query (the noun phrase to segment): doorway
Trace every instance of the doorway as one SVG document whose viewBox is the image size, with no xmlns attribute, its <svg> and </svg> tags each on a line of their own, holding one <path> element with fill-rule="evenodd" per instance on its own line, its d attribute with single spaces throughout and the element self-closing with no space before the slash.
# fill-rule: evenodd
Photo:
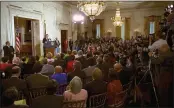
<svg viewBox="0 0 174 108">
<path fill-rule="evenodd" d="M 68 44 L 67 37 L 68 30 L 61 30 L 61 51 L 62 53 L 66 53 L 68 48 Z"/>
<path fill-rule="evenodd" d="M 29 56 L 34 55 L 32 56 L 39 55 L 40 55 L 40 33 L 39 24 L 39 20 L 32 19 L 20 17 L 15 16 L 14 19 L 14 26 L 15 34 L 17 33 L 19 34 L 20 44 L 21 45 L 20 50 L 20 56 Z"/>
</svg>

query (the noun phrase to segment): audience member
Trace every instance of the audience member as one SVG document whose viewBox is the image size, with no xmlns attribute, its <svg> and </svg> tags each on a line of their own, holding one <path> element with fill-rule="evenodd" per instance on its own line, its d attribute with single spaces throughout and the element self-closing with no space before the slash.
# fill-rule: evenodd
<svg viewBox="0 0 174 108">
<path fill-rule="evenodd" d="M 69 60 L 65 62 L 67 62 L 66 65 L 66 73 L 72 72 L 74 70 L 73 65 L 75 61 L 75 57 L 76 56 L 73 55 L 69 56 Z"/>
<path fill-rule="evenodd" d="M 122 89 L 122 85 L 119 79 L 118 78 L 117 73 L 115 71 L 111 71 L 109 72 L 109 76 L 110 82 L 108 83 L 107 90 L 107 102 L 109 107 L 110 105 L 110 107 L 117 103 L 119 103 L 122 98 L 123 100 L 122 94 L 121 96 L 117 96 L 115 95 L 121 92 L 123 88 Z"/>
<path fill-rule="evenodd" d="M 82 64 L 82 67 L 81 68 L 83 69 L 87 67 L 87 64 L 86 59 L 83 55 L 83 52 L 84 51 L 80 50 L 78 52 L 78 57 L 75 59 L 81 62 L 80 63 Z"/>
<path fill-rule="evenodd" d="M 100 69 L 102 72 L 103 74 L 104 71 L 103 60 L 101 56 L 98 56 L 96 60 L 96 67 Z"/>
<path fill-rule="evenodd" d="M 47 85 L 47 95 L 43 96 L 41 96 L 37 98 L 32 101 L 32 108 L 62 108 L 63 106 L 63 100 L 64 100 L 63 96 L 57 96 L 56 94 L 58 85 L 56 81 L 54 80 L 50 80 Z"/>
<path fill-rule="evenodd" d="M 29 88 L 34 88 L 41 87 L 45 87 L 47 84 L 49 80 L 49 77 L 46 76 L 36 72 L 36 73 L 31 75 L 26 78 L 26 81 Z"/>
<path fill-rule="evenodd" d="M 49 62 L 53 63 L 54 61 L 53 57 L 52 59 L 53 55 L 51 52 L 48 52 L 47 55 L 47 62 Z"/>
<path fill-rule="evenodd" d="M 34 56 L 30 56 L 27 63 L 24 68 L 24 74 L 34 74 L 34 71 L 33 73 L 32 69 L 36 61 Z"/>
<path fill-rule="evenodd" d="M 75 76 L 70 82 L 70 83 L 67 90 L 65 91 L 63 95 L 66 102 L 67 101 L 74 101 L 83 100 L 87 100 L 88 95 L 86 90 L 82 89 L 82 84 L 83 86 L 81 79 L 79 77 Z"/>
<path fill-rule="evenodd" d="M 20 66 L 20 59 L 18 57 L 14 57 L 16 58 L 13 58 L 12 63 L 12 65 L 7 67 L 4 72 L 5 72 L 5 78 L 10 78 L 12 75 L 12 68 L 15 66 Z"/>
<path fill-rule="evenodd" d="M 122 85 L 128 84 L 130 80 L 130 78 L 129 73 L 128 73 L 122 69 L 122 65 L 120 63 L 116 63 L 114 66 L 114 71 L 118 73 L 118 76 L 120 80 Z"/>
<path fill-rule="evenodd" d="M 55 66 L 53 67 L 58 66 L 64 67 L 64 61 L 61 57 L 61 54 L 57 54 L 53 64 Z"/>
<path fill-rule="evenodd" d="M 3 92 L 2 97 L 2 106 L 0 107 L 5 108 L 30 108 L 26 105 L 15 105 L 15 103 L 14 103 L 18 96 L 18 92 L 16 88 L 15 87 L 11 87 L 9 88 Z"/>
<path fill-rule="evenodd" d="M 108 77 L 109 69 L 112 68 L 113 68 L 113 66 L 109 61 L 109 56 L 108 55 L 104 55 L 103 60 L 103 72 L 102 70 L 103 73 L 104 81 L 108 82 L 106 81 L 108 81 Z"/>
<path fill-rule="evenodd" d="M 80 77 L 82 80 L 86 77 L 84 72 L 81 70 L 81 63 L 79 61 L 75 61 L 73 65 L 74 71 L 69 73 L 68 72 L 68 76 L 67 79 L 69 83 L 75 76 L 76 76 Z"/>
<path fill-rule="evenodd" d="M 42 69 L 40 73 L 54 73 L 54 66 L 53 66 L 51 61 L 48 61 L 48 60 L 44 58 L 43 61 L 43 65 Z"/>
<path fill-rule="evenodd" d="M 54 73 L 51 77 L 51 78 L 56 80 L 59 85 L 67 84 L 67 76 L 65 73 L 64 74 L 61 66 L 56 66 L 55 68 L 55 72 Z"/>
<path fill-rule="evenodd" d="M 101 70 L 99 68 L 95 68 L 93 72 L 92 71 L 92 75 L 93 81 L 90 82 L 85 85 L 84 89 L 87 90 L 88 94 L 88 97 L 91 97 L 89 96 L 100 94 L 108 92 L 107 91 L 107 83 L 103 81 L 103 76 Z"/>
<path fill-rule="evenodd" d="M 4 56 L 6 57 L 2 57 L 1 59 L 0 68 L 1 71 L 5 71 L 6 68 L 12 65 L 9 63 L 8 64 L 8 60 L 9 62 L 8 57 Z"/>
<path fill-rule="evenodd" d="M 19 66 L 15 66 L 11 68 L 13 69 L 11 71 L 12 75 L 11 78 L 7 79 L 3 81 L 3 87 L 5 90 L 9 88 L 10 87 L 14 86 L 19 90 L 26 90 L 27 89 L 27 85 L 25 81 L 20 79 L 19 79 L 21 72 L 21 68 Z"/>
<path fill-rule="evenodd" d="M 36 62 L 33 67 L 32 70 L 32 72 L 36 73 L 41 72 L 43 66 L 41 62 L 38 60 L 40 59 L 39 56 L 36 56 Z"/>
</svg>

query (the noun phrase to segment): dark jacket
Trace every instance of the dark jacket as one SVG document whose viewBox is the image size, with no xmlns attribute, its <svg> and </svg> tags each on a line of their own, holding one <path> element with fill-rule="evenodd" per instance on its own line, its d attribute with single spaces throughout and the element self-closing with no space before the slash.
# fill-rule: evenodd
<svg viewBox="0 0 174 108">
<path fill-rule="evenodd" d="M 77 76 L 80 77 L 83 82 L 84 77 L 85 78 L 86 77 L 84 72 L 80 70 L 75 70 L 72 72 L 68 73 L 67 81 L 69 82 L 75 77 L 73 76 Z"/>
<path fill-rule="evenodd" d="M 25 81 L 26 80 L 22 80 L 16 77 L 12 77 L 9 79 L 7 79 L 3 81 L 3 86 L 4 90 L 8 89 L 10 87 L 14 86 L 19 90 L 23 90 L 27 89 L 27 85 Z"/>
<path fill-rule="evenodd" d="M 87 90 L 88 93 L 87 106 L 89 106 L 89 98 L 90 96 L 100 94 L 108 92 L 107 91 L 107 86 L 106 82 L 105 82 L 101 80 L 94 80 L 90 82 L 84 86 L 84 89 Z"/>
<path fill-rule="evenodd" d="M 41 61 L 39 61 L 35 63 L 32 69 L 32 72 L 36 73 L 40 72 L 43 66 L 40 62 Z"/>
<path fill-rule="evenodd" d="M 8 48 L 8 46 L 4 46 L 3 48 L 4 52 L 4 56 L 10 57 L 9 58 L 11 61 L 14 56 L 14 50 L 13 46 L 9 46 Z"/>
<path fill-rule="evenodd" d="M 31 64 L 27 63 L 28 64 L 25 64 L 23 68 L 24 68 L 24 73 L 22 74 L 34 74 L 34 72 L 32 71 L 34 64 L 32 62 Z"/>
<path fill-rule="evenodd" d="M 88 97 L 90 97 L 92 95 L 101 94 L 102 93 L 106 93 L 107 91 L 107 83 L 101 80 L 94 80 L 85 85 L 84 89 L 86 89 L 88 93 Z"/>
<path fill-rule="evenodd" d="M 103 62 L 103 66 L 102 64 L 103 68 L 102 66 L 103 72 L 102 70 L 103 75 L 104 79 L 103 77 L 104 81 L 108 81 L 108 77 L 109 69 L 114 67 L 113 66 L 112 64 L 107 62 Z"/>
<path fill-rule="evenodd" d="M 28 84 L 29 88 L 35 88 L 40 87 L 47 86 L 49 79 L 50 78 L 46 76 L 41 74 L 33 74 L 29 76 L 28 76 L 26 80 L 27 82 L 27 86 Z"/>
<path fill-rule="evenodd" d="M 33 108 L 62 108 L 63 106 L 63 100 L 64 100 L 63 96 L 49 95 L 45 95 L 47 96 L 42 96 L 37 98 L 33 100 L 32 107 Z"/>
<path fill-rule="evenodd" d="M 120 80 L 122 85 L 128 84 L 130 81 L 131 75 L 130 71 L 129 71 L 125 69 L 124 69 L 120 72 L 119 72 L 118 76 L 119 74 L 119 78 Z"/>
</svg>

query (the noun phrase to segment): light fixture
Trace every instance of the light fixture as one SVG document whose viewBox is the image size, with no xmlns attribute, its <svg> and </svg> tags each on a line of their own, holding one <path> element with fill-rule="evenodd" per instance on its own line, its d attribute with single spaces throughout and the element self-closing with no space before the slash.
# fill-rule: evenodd
<svg viewBox="0 0 174 108">
<path fill-rule="evenodd" d="M 117 8 L 116 11 L 115 17 L 112 17 L 111 20 L 113 21 L 113 25 L 116 26 L 122 26 L 124 18 L 121 17 L 120 12 L 120 8 Z M 118 3 L 117 4 L 118 6 Z"/>
<path fill-rule="evenodd" d="M 167 10 L 170 14 L 172 12 L 173 8 L 173 4 L 169 5 L 168 5 L 166 9 L 166 12 Z"/>
<path fill-rule="evenodd" d="M 80 15 L 81 14 L 77 14 L 73 16 L 73 21 L 74 23 L 79 22 L 83 22 L 84 20 L 84 16 Z"/>
<path fill-rule="evenodd" d="M 94 20 L 96 16 L 100 15 L 101 12 L 105 10 L 105 6 L 104 2 L 100 1 L 85 1 L 87 2 L 82 1 L 77 3 L 79 4 L 77 6 L 81 12 L 82 11 L 86 16 L 89 16 L 92 21 Z"/>
</svg>

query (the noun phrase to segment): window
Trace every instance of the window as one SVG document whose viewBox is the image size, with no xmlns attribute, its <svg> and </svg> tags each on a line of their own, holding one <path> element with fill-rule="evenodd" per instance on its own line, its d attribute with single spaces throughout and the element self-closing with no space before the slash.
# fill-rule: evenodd
<svg viewBox="0 0 174 108">
<path fill-rule="evenodd" d="M 150 34 L 154 34 L 155 32 L 155 22 L 150 22 L 150 25 L 149 30 L 150 28 L 149 33 Z"/>
<path fill-rule="evenodd" d="M 100 24 L 97 24 L 96 27 L 96 38 L 100 38 Z"/>
</svg>

